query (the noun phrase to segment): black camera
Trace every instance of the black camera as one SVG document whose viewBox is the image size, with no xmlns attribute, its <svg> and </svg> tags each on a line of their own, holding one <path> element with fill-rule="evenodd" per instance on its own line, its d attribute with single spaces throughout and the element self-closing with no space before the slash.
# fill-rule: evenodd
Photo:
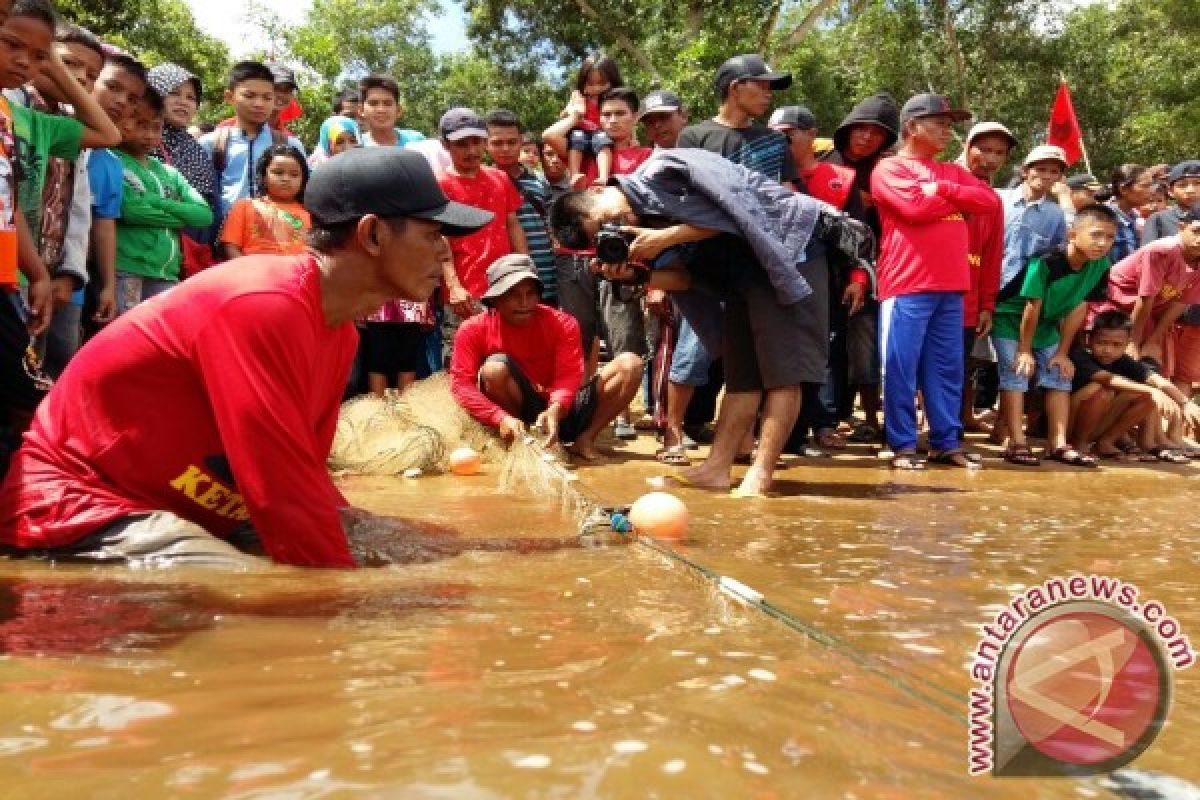
<svg viewBox="0 0 1200 800">
<path fill-rule="evenodd" d="M 619 225 L 607 223 L 601 226 L 595 238 L 595 246 L 596 258 L 603 264 L 622 264 L 629 260 L 629 247 L 635 237 L 632 232 L 622 232 Z"/>
</svg>

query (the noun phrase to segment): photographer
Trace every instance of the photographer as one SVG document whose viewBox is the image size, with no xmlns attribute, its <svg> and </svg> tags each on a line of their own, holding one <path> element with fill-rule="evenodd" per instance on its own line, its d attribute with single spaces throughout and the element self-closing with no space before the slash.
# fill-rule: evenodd
<svg viewBox="0 0 1200 800">
<path fill-rule="evenodd" d="M 610 228 L 595 243 L 603 225 L 618 225 L 627 244 L 626 264 L 596 264 L 608 280 L 648 282 L 652 287 L 673 291 L 677 304 L 710 350 L 725 353 L 727 391 L 712 451 L 704 464 L 676 476 L 680 482 L 711 489 L 727 490 L 737 446 L 752 425 L 764 393 L 766 397 L 760 441 L 754 464 L 734 494 L 760 497 L 770 488 L 774 466 L 798 413 L 801 383 L 821 382 L 828 353 L 828 272 L 825 261 L 825 243 L 850 252 L 856 261 L 870 248 L 870 234 L 827 205 L 803 195 L 710 152 L 692 149 L 657 152 L 636 174 L 616 177 L 614 185 L 565 194 L 554 203 L 550 217 L 552 232 L 563 246 L 581 249 L 597 244 L 608 260 L 615 260 L 621 249 Z"/>
</svg>

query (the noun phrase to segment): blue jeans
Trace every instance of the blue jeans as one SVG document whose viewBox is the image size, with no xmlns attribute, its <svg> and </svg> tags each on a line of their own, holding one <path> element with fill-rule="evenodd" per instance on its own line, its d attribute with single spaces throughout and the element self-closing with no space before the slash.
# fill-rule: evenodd
<svg viewBox="0 0 1200 800">
<path fill-rule="evenodd" d="M 882 302 L 880 310 L 880 341 L 883 370 L 884 414 L 887 443 L 894 452 L 913 451 L 917 443 L 916 407 L 915 398 L 918 389 L 922 392 L 930 428 L 930 448 L 939 451 L 958 448 L 962 433 L 960 413 L 963 378 L 963 299 L 961 294 L 946 292 L 927 292 L 892 297 Z"/>
<path fill-rule="evenodd" d="M 116 275 L 116 292 L 117 314 L 122 314 L 144 301 L 175 287 L 179 283 L 174 280 L 155 279 L 118 271 Z"/>
</svg>

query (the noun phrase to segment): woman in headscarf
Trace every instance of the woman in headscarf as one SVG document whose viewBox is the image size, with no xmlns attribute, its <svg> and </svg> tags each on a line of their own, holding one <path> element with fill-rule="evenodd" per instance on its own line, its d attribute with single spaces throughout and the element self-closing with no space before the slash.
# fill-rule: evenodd
<svg viewBox="0 0 1200 800">
<path fill-rule="evenodd" d="M 348 149 L 359 146 L 361 139 L 360 130 L 356 121 L 348 117 L 342 116 L 331 116 L 322 123 L 320 130 L 318 146 L 310 157 L 309 161 L 310 167 L 315 168 L 325 161 Z"/>
<path fill-rule="evenodd" d="M 150 85 L 164 98 L 164 121 L 162 142 L 156 154 L 158 158 L 178 170 L 212 207 L 216 185 L 216 178 L 212 160 L 204 149 L 187 131 L 197 111 L 202 89 L 199 79 L 183 67 L 168 63 L 152 68 L 148 75 Z"/>
</svg>

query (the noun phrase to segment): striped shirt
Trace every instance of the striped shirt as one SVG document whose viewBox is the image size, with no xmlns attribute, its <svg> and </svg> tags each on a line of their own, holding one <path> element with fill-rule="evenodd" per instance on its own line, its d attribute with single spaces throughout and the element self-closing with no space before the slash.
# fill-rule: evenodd
<svg viewBox="0 0 1200 800">
<path fill-rule="evenodd" d="M 795 180 L 796 172 L 786 137 L 782 133 L 760 126 L 752 126 L 744 128 L 731 128 L 710 119 L 698 124 L 689 126 L 682 131 L 677 146 L 704 149 L 721 155 L 731 161 L 761 174 L 770 179 L 781 183 Z"/>
<path fill-rule="evenodd" d="M 537 273 L 543 285 L 542 301 L 552 305 L 557 301 L 556 263 L 546 224 L 546 215 L 551 202 L 551 190 L 549 184 L 540 176 L 523 167 L 521 175 L 513 179 L 522 198 L 522 204 L 517 213 L 518 220 L 526 237 L 530 256 L 536 267 Z"/>
</svg>

